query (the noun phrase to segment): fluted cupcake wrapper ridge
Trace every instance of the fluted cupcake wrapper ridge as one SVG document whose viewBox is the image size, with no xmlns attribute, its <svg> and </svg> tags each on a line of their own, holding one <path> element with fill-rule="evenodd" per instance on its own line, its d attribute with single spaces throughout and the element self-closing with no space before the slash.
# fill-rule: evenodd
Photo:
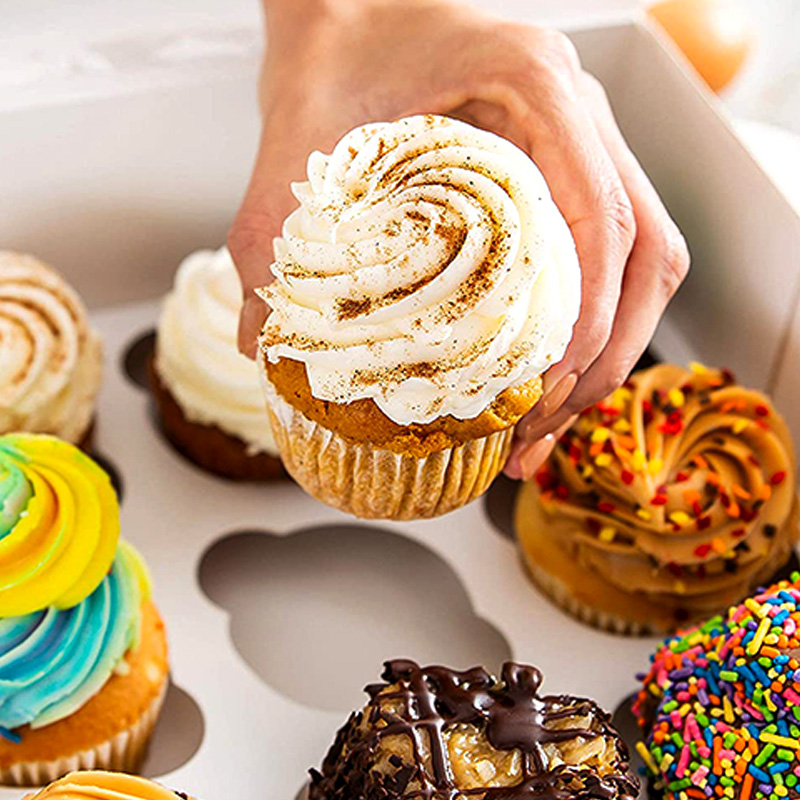
<svg viewBox="0 0 800 800">
<path fill-rule="evenodd" d="M 48 761 L 32 761 L 16 763 L 0 770 L 0 786 L 42 787 L 76 770 L 102 770 L 137 773 L 143 761 L 167 692 L 169 681 L 165 679 L 159 694 L 135 723 L 113 737 L 91 748 Z"/>
<path fill-rule="evenodd" d="M 620 616 L 597 609 L 576 599 L 569 591 L 564 583 L 537 565 L 529 558 L 523 556 L 523 560 L 533 581 L 539 590 L 563 610 L 584 623 L 608 632 L 625 636 L 638 637 L 652 635 L 659 632 L 646 625 L 626 619 Z"/>
<path fill-rule="evenodd" d="M 513 436 L 512 427 L 420 459 L 378 448 L 367 443 L 351 441 L 310 420 L 281 397 L 261 369 L 271 423 L 285 468 L 308 493 L 325 503 L 361 518 L 406 520 L 439 516 L 463 506 L 482 495 L 502 468 L 508 456 Z"/>
</svg>

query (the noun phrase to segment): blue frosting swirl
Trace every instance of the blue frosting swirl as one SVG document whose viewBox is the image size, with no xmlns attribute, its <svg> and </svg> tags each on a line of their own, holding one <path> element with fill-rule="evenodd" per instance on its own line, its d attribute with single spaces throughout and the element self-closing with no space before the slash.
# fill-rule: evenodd
<svg viewBox="0 0 800 800">
<path fill-rule="evenodd" d="M 50 724 L 75 712 L 97 693 L 120 665 L 127 651 L 138 643 L 142 602 L 148 592 L 145 568 L 135 550 L 126 543 L 121 543 L 110 571 L 97 588 L 82 603 L 65 610 L 50 607 L 33 613 L 0 619 L 0 728 L 11 730 L 26 725 L 36 728 Z"/>
</svg>

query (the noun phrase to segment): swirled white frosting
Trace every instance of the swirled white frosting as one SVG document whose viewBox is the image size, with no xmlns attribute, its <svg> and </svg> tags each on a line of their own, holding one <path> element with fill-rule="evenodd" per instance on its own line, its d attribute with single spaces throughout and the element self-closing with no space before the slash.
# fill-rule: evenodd
<svg viewBox="0 0 800 800">
<path fill-rule="evenodd" d="M 0 250 L 0 434 L 15 431 L 53 434 L 72 443 L 80 443 L 91 423 L 102 374 L 102 347 L 99 337 L 89 324 L 86 309 L 76 293 L 57 272 L 31 256 Z"/>
<path fill-rule="evenodd" d="M 202 250 L 190 255 L 179 266 L 172 291 L 165 300 L 158 328 L 155 366 L 159 376 L 189 420 L 202 424 L 217 426 L 226 433 L 245 441 L 250 453 L 265 452 L 273 455 L 277 453 L 264 403 L 257 367 L 237 350 L 238 317 L 241 306 L 241 288 L 229 251 L 224 247 L 218 251 Z"/>
<path fill-rule="evenodd" d="M 387 417 L 399 424 L 425 423 L 445 414 L 464 420 L 478 416 L 502 391 L 535 378 L 563 356 L 580 308 L 580 271 L 572 234 L 553 200 L 541 172 L 525 153 L 503 138 L 461 122 L 438 116 L 414 116 L 391 123 L 365 125 L 346 134 L 329 157 L 315 152 L 308 160 L 308 181 L 292 187 L 301 206 L 285 220 L 282 238 L 275 240 L 274 282 L 260 291 L 272 310 L 259 341 L 268 361 L 290 358 L 305 364 L 313 397 L 341 404 L 370 397 Z"/>
</svg>

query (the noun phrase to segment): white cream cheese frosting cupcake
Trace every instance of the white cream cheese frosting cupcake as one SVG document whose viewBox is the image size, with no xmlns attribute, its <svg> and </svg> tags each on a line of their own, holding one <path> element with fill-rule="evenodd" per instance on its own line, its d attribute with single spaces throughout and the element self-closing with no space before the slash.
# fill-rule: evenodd
<svg viewBox="0 0 800 800">
<path fill-rule="evenodd" d="M 0 434 L 15 431 L 52 434 L 75 444 L 87 446 L 102 375 L 102 347 L 100 337 L 90 325 L 85 307 L 77 294 L 56 271 L 32 256 L 8 251 L 0 251 Z"/>
<path fill-rule="evenodd" d="M 229 252 L 224 247 L 217 251 L 201 250 L 187 257 L 178 268 L 173 288 L 165 300 L 158 325 L 153 375 L 154 390 L 161 414 L 162 425 L 168 436 L 179 449 L 200 465 L 232 478 L 255 479 L 276 477 L 281 471 L 273 435 L 264 411 L 264 402 L 256 366 L 238 351 L 236 339 L 241 296 L 240 284 Z"/>
<path fill-rule="evenodd" d="M 365 517 L 411 518 L 442 514 L 477 497 L 500 470 L 508 453 L 515 423 L 535 404 L 541 393 L 541 374 L 564 355 L 580 306 L 580 272 L 574 241 L 540 171 L 527 155 L 505 139 L 446 117 L 416 116 L 389 123 L 366 125 L 347 134 L 329 156 L 314 152 L 308 161 L 308 181 L 293 187 L 301 206 L 285 220 L 282 237 L 275 242 L 274 282 L 260 291 L 271 310 L 259 341 L 272 426 L 287 469 L 310 492 L 326 502 Z"/>
</svg>

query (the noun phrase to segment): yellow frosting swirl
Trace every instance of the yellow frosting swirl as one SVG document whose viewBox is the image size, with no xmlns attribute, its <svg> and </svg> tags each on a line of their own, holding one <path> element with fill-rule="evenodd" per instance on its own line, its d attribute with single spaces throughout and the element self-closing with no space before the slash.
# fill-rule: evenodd
<svg viewBox="0 0 800 800">
<path fill-rule="evenodd" d="M 62 609 L 74 606 L 91 594 L 109 571 L 116 552 L 119 535 L 119 508 L 114 490 L 106 473 L 92 460 L 73 445 L 50 436 L 30 434 L 9 434 L 0 437 L 0 617 L 23 615 L 51 606 Z"/>
<path fill-rule="evenodd" d="M 26 800 L 174 800 L 178 797 L 185 797 L 189 800 L 187 795 L 179 794 L 141 777 L 121 773 L 100 771 L 82 771 L 69 774 L 30 796 Z"/>
</svg>

